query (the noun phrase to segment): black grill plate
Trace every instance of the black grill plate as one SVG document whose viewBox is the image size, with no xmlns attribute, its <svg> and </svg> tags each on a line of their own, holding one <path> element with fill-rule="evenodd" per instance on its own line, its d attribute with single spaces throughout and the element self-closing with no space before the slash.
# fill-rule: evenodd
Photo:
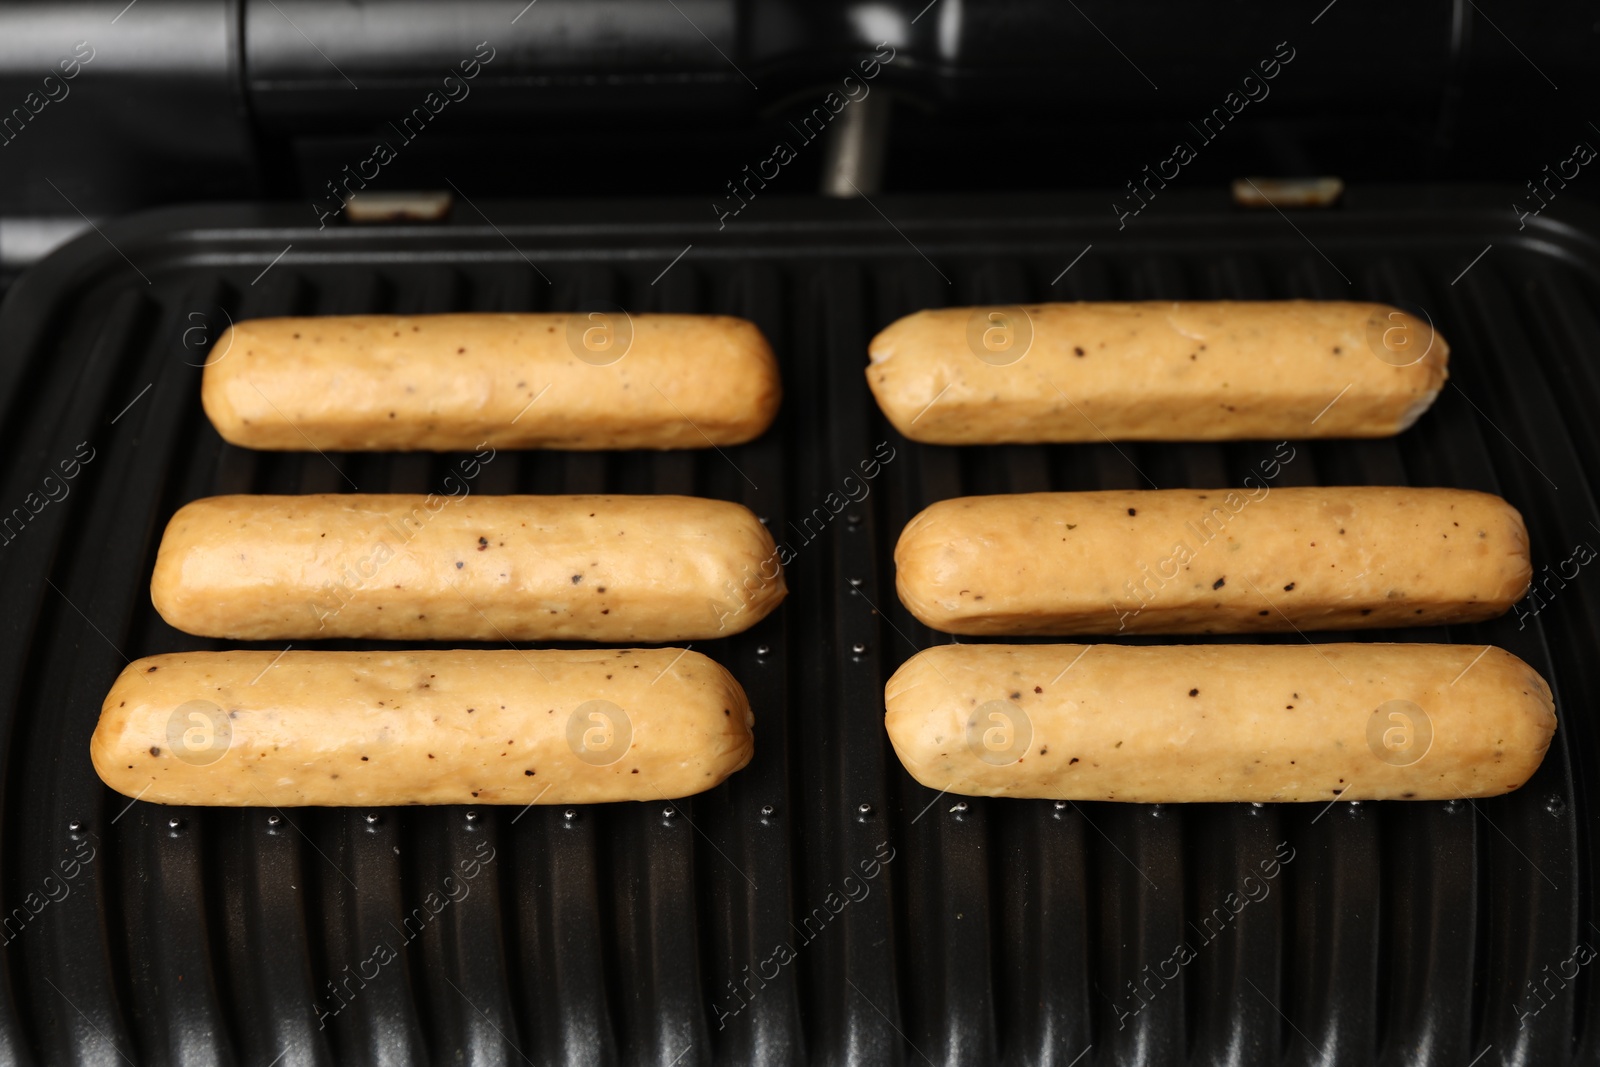
<svg viewBox="0 0 1600 1067">
<path fill-rule="evenodd" d="M 20 278 L 0 309 L 1 510 L 22 507 L 83 441 L 95 457 L 0 548 L 0 899 L 7 917 L 0 966 L 0 1063 L 123 1063 L 1179 1064 L 1558 1063 L 1596 1059 L 1589 946 L 1600 945 L 1590 885 L 1600 575 L 1569 566 L 1534 619 L 1356 637 L 1502 644 L 1538 667 L 1555 687 L 1562 727 L 1542 771 L 1518 794 L 1475 803 L 1156 807 L 969 800 L 934 795 L 901 772 L 881 728 L 883 681 L 915 649 L 939 641 L 897 605 L 890 554 L 901 525 L 927 502 L 961 493 L 1141 486 L 1236 487 L 1274 444 L 949 448 L 914 446 L 886 427 L 863 383 L 866 341 L 893 318 L 928 305 L 1056 299 L 1356 297 L 1424 306 L 1454 346 L 1451 384 L 1420 425 L 1395 441 L 1302 443 L 1277 484 L 1417 484 L 1501 492 L 1527 516 L 1541 580 L 1600 538 L 1589 473 L 1600 433 L 1600 218 L 1575 201 L 1517 231 L 1508 190 L 1355 190 L 1334 213 L 1240 213 L 1216 195 L 1170 193 L 1119 231 L 1107 198 L 895 199 L 846 204 L 763 198 L 720 231 L 703 203 L 487 204 L 442 226 L 315 230 L 304 207 L 187 209 L 132 217 L 78 240 Z M 778 427 L 756 443 L 717 454 L 500 454 L 476 480 L 476 492 L 680 492 L 744 501 L 796 550 L 785 607 L 750 633 L 701 647 L 742 679 L 759 717 L 756 761 L 727 785 L 665 814 L 665 802 L 573 810 L 190 810 L 128 802 L 99 784 L 86 753 L 102 696 L 127 657 L 223 645 L 173 632 L 152 611 L 146 590 L 161 527 L 181 503 L 216 492 L 434 491 L 462 456 L 254 454 L 223 445 L 201 414 L 196 364 L 228 315 L 577 309 L 609 303 L 637 310 L 726 312 L 753 318 L 776 344 L 788 393 Z M 1225 925 L 1206 919 L 1281 847 L 1295 857 Z M 491 853 L 495 859 L 463 883 L 460 864 Z M 831 494 L 871 492 L 833 514 Z M 457 899 L 432 911 L 454 871 Z M 860 464 L 893 451 L 874 480 Z M 1168 981 L 1179 944 L 1194 956 Z"/>
</svg>

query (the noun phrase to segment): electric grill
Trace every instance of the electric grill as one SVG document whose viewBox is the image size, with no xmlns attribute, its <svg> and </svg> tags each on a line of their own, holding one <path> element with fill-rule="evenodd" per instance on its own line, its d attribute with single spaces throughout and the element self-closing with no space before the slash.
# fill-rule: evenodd
<svg viewBox="0 0 1600 1067">
<path fill-rule="evenodd" d="M 1388 185 L 1324 131 L 1383 108 L 1376 87 L 1349 94 L 1347 115 L 1327 115 L 1336 87 L 1311 87 L 1327 49 L 1385 26 L 1432 43 L 1412 61 L 1448 77 L 1526 80 L 1512 100 L 1546 91 L 1492 25 L 1538 58 L 1542 73 L 1582 93 L 1572 38 L 1524 16 L 1475 7 L 1375 12 L 1348 0 L 1321 13 L 1252 12 L 1243 63 L 1290 37 L 1306 62 L 1305 85 L 1249 110 L 1136 217 L 1114 212 L 1191 112 L 1218 103 L 1241 74 L 1194 49 L 1204 31 L 1193 12 L 1159 34 L 1107 6 L 316 5 L 279 2 L 0 11 L 3 92 L 39 41 L 95 40 L 96 57 L 0 156 L 92 129 L 121 86 L 125 114 L 148 77 L 179 114 L 206 114 L 233 134 L 197 138 L 190 189 L 163 159 L 191 159 L 183 139 L 125 130 L 116 145 L 87 140 L 0 176 L 11 234 L 51 233 L 49 179 L 96 223 L 17 277 L 0 306 L 0 1063 L 1552 1064 L 1600 1059 L 1592 799 L 1600 587 L 1586 565 L 1600 545 L 1588 460 L 1600 451 L 1600 216 L 1580 199 L 1582 177 L 1534 216 L 1529 191 L 1496 167 L 1537 174 L 1585 138 L 1545 115 L 1536 128 L 1559 154 L 1484 161 L 1486 183 Z M 1512 615 L 1449 629 L 1306 635 L 1310 639 L 1495 643 L 1526 659 L 1552 683 L 1557 739 L 1537 776 L 1504 798 L 1449 803 L 1189 806 L 1000 801 L 937 794 L 899 768 L 882 730 L 882 684 L 915 650 L 952 638 L 924 629 L 898 605 L 891 548 L 904 522 L 927 502 L 968 492 L 1239 485 L 1276 444 L 923 447 L 898 437 L 874 407 L 863 377 L 867 341 L 880 327 L 921 307 L 1047 299 L 1373 299 L 1425 308 L 1452 345 L 1451 384 L 1416 428 L 1393 440 L 1296 442 L 1277 484 L 1415 484 L 1475 488 L 1505 495 L 1527 517 L 1536 590 Z M 786 376 L 779 423 L 759 441 L 696 453 L 501 453 L 474 492 L 685 492 L 744 502 L 794 553 L 783 608 L 747 633 L 696 647 L 728 667 L 746 687 L 758 720 L 753 764 L 711 793 L 676 803 L 499 808 L 203 810 L 130 802 L 99 784 L 87 742 L 108 685 L 128 659 L 157 652 L 226 647 L 171 630 L 153 613 L 147 586 L 162 526 L 179 505 L 210 493 L 434 492 L 463 456 L 255 453 L 222 444 L 198 405 L 199 364 L 228 320 L 280 314 L 580 310 L 717 312 L 752 318 L 772 340 Z M 1095 161 L 1087 190 L 993 195 L 986 188 L 1078 184 L 1019 157 L 1016 183 L 967 157 L 922 184 L 895 153 L 928 153 L 938 131 L 970 134 L 998 104 L 1075 91 L 1132 116 L 1134 131 L 1167 126 L 1137 150 Z M 440 221 L 320 224 L 330 144 L 408 108 L 454 64 L 502 33 L 497 57 L 418 138 L 404 187 L 450 190 L 453 205 Z M 907 30 L 877 87 L 895 91 L 893 118 L 846 120 L 723 221 L 706 204 L 770 152 L 774 127 L 805 114 L 882 33 Z M 1323 162 L 1348 180 L 1336 207 L 1247 211 L 1214 179 Z M 578 133 L 711 143 L 696 124 L 736 131 L 737 166 L 664 154 L 631 186 Z M 1418 171 L 1462 159 L 1464 82 L 1412 87 L 1396 114 L 1446 130 Z M 497 124 L 525 123 L 540 145 L 493 159 Z M 1110 39 L 1179 100 L 1133 99 L 1141 83 Z M 1078 64 L 1053 77 L 1041 56 L 1052 33 Z M 808 184 L 843 177 L 864 197 L 804 195 Z M 1020 39 L 1015 86 L 999 77 L 1001 42 Z M 1355 55 L 1371 70 L 1393 41 L 1367 40 Z M 239 202 L 151 209 L 159 203 L 230 196 Z M 518 172 L 523 153 L 550 152 L 540 172 Z M 634 195 L 573 199 L 593 173 L 597 189 Z"/>
</svg>

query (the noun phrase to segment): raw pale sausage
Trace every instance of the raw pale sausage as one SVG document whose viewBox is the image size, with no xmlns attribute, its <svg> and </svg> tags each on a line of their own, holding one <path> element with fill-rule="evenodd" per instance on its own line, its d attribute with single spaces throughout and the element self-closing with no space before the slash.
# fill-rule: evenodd
<svg viewBox="0 0 1600 1067">
<path fill-rule="evenodd" d="M 107 696 L 90 747 L 93 764 L 105 784 L 124 794 L 157 803 L 232 806 L 583 803 L 680 798 L 710 789 L 747 764 L 753 752 L 752 715 L 742 687 L 722 667 L 697 652 L 664 648 L 581 651 L 456 650 L 391 652 L 253 651 L 175 653 L 136 660 L 123 671 Z"/>
<path fill-rule="evenodd" d="M 1488 646 L 1356 643 L 1313 645 L 1298 643 L 1262 646 L 952 645 L 933 647 L 906 661 L 885 686 L 887 733 L 910 775 L 929 788 L 967 795 L 1162 803 L 1174 802 L 1453 799 L 1498 795 L 1522 786 L 1539 766 L 1557 725 L 1550 688 L 1532 668 L 1510 653 Z"/>
<path fill-rule="evenodd" d="M 910 520 L 895 549 L 897 590 L 908 609 L 927 626 L 952 633 L 980 635 L 1251 632 L 1429 625 L 1478 621 L 1501 615 L 1525 594 L 1531 575 L 1528 534 L 1519 512 L 1499 497 L 1467 490 L 1370 487 L 1270 487 L 1260 480 L 1245 489 L 1036 493 L 958 498 L 937 502 Z"/>
<path fill-rule="evenodd" d="M 178 629 L 205 636 L 260 640 L 349 637 L 407 640 L 658 642 L 717 638 L 745 630 L 774 609 L 786 592 L 773 538 L 750 510 L 731 502 L 680 496 L 437 496 L 325 494 L 298 496 L 227 496 L 197 500 L 176 512 L 163 538 L 151 582 L 152 601 L 165 620 Z"/>
<path fill-rule="evenodd" d="M 219 338 L 207 360 L 202 386 L 203 407 L 223 439 L 239 446 L 271 450 L 472 450 L 484 447 L 570 449 L 696 449 L 742 443 L 762 434 L 777 413 L 781 392 L 777 365 L 767 340 L 750 321 L 725 316 L 629 314 L 460 314 L 256 319 L 236 323 Z"/>
<path fill-rule="evenodd" d="M 1271 439 L 1390 436 L 1405 430 L 1431 405 L 1447 378 L 1448 347 L 1432 324 L 1382 304 L 1308 301 L 1076 303 L 926 310 L 898 320 L 879 333 L 870 344 L 869 385 L 890 423 L 911 440 L 940 444 Z"/>
</svg>

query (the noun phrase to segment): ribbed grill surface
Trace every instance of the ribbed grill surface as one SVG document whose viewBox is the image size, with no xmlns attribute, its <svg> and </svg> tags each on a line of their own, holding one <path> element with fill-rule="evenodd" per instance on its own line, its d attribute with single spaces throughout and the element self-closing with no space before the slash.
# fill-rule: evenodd
<svg viewBox="0 0 1600 1067">
<path fill-rule="evenodd" d="M 8 918 L 0 964 L 0 1063 L 589 1063 L 1428 1064 L 1593 1062 L 1596 989 L 1579 948 L 1600 945 L 1590 886 L 1600 577 L 1582 568 L 1531 622 L 1357 635 L 1353 638 L 1497 643 L 1530 661 L 1554 685 L 1562 725 L 1543 769 L 1520 793 L 1480 802 L 1161 807 L 965 800 L 922 789 L 900 770 L 881 728 L 883 682 L 914 650 L 941 641 L 898 606 L 890 552 L 903 522 L 931 500 L 972 492 L 1239 485 L 1275 444 L 949 448 L 910 445 L 885 425 L 863 382 L 866 341 L 892 319 L 928 305 L 1056 299 L 1356 297 L 1423 305 L 1453 345 L 1451 384 L 1419 426 L 1396 441 L 1297 443 L 1278 484 L 1407 484 L 1469 487 L 1504 494 L 1527 516 L 1538 568 L 1600 543 L 1586 457 L 1600 456 L 1600 258 L 1593 232 L 1540 218 L 1519 235 L 1502 196 L 1442 198 L 1387 193 L 1326 215 L 1240 214 L 1207 197 L 1170 197 L 1119 232 L 1100 200 L 893 201 L 870 206 L 762 200 L 720 233 L 700 205 L 485 205 L 494 228 L 467 210 L 450 227 L 312 230 L 301 209 L 207 209 L 133 218 L 82 239 L 17 282 L 0 312 L 1 514 L 9 514 L 86 441 L 95 457 L 0 550 L 0 902 Z M 221 444 L 198 405 L 204 324 L 286 314 L 572 309 L 604 305 L 749 316 L 774 340 L 788 389 L 778 427 L 751 446 L 692 454 L 502 453 L 481 472 L 474 492 L 689 492 L 747 503 L 794 552 L 785 607 L 746 635 L 698 646 L 742 680 L 758 716 L 756 761 L 724 787 L 691 801 L 574 809 L 198 810 L 132 803 L 100 786 L 86 754 L 102 696 L 127 657 L 225 645 L 173 632 L 151 610 L 147 588 L 161 527 L 181 503 L 217 492 L 432 492 L 463 456 L 255 454 Z M 1207 918 L 1269 858 L 1294 857 L 1220 932 Z M 461 863 L 492 855 L 479 876 L 462 882 Z"/>
</svg>

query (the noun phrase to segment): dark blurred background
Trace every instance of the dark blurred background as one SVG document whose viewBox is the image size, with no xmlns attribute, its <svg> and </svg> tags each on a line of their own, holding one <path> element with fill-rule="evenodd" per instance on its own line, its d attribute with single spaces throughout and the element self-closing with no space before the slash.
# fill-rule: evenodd
<svg viewBox="0 0 1600 1067">
<path fill-rule="evenodd" d="M 732 193 L 778 194 L 1095 189 L 1126 196 L 1187 142 L 1195 155 L 1172 181 L 1196 189 L 1246 176 L 1338 176 L 1346 182 L 1545 182 L 1543 190 L 1581 197 L 1586 175 L 1550 182 L 1581 140 L 1600 146 L 1594 60 L 1600 7 L 1488 0 L 1130 3 L 1113 0 L 913 0 L 909 3 L 830 0 L 552 0 L 448 3 L 299 0 L 120 0 L 109 3 L 0 4 L 0 261 L 9 273 L 90 220 L 161 204 L 223 199 L 305 201 L 308 222 L 338 221 L 338 189 L 451 191 L 454 200 L 588 196 L 703 197 L 711 214 L 739 206 Z M 782 142 L 794 158 L 769 162 Z M 372 161 L 379 142 L 392 158 Z"/>
</svg>

